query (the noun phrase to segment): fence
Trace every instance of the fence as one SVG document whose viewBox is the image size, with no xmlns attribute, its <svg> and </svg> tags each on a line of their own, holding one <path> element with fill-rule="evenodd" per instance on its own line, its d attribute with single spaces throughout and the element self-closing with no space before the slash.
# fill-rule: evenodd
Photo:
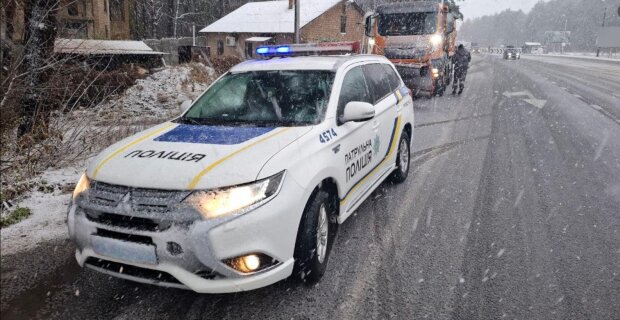
<svg viewBox="0 0 620 320">
<path fill-rule="evenodd" d="M 186 46 L 193 46 L 193 39 L 190 37 L 186 37 L 182 38 L 177 38 L 149 39 L 143 41 L 154 50 L 166 53 L 168 53 L 163 57 L 167 65 L 175 65 L 179 64 L 179 47 Z M 207 46 L 207 41 L 206 37 L 202 36 L 203 37 L 196 37 L 196 46 Z"/>
</svg>

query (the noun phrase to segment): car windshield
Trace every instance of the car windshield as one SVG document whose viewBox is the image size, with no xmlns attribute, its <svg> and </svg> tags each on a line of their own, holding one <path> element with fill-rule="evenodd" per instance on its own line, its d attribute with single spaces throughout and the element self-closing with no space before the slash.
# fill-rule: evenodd
<svg viewBox="0 0 620 320">
<path fill-rule="evenodd" d="M 387 36 L 412 35 L 426 35 L 435 33 L 437 28 L 437 14 L 434 12 L 422 12 L 420 13 L 408 13 L 386 14 L 381 14 L 378 20 L 379 35 Z"/>
<path fill-rule="evenodd" d="M 196 102 L 192 107 L 179 121 L 191 123 L 226 124 L 276 125 L 289 126 L 318 124 L 324 117 L 330 94 L 334 77 L 334 73 L 330 71 L 296 71 L 258 71 L 227 74 L 218 81 L 203 95 Z"/>
</svg>

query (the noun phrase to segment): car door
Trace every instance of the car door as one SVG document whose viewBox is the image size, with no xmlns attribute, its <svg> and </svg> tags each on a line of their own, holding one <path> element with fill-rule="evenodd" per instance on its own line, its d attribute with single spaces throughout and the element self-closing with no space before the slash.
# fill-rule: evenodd
<svg viewBox="0 0 620 320">
<path fill-rule="evenodd" d="M 375 108 L 375 117 L 372 121 L 372 126 L 374 144 L 373 145 L 376 155 L 375 157 L 380 164 L 381 168 L 374 178 L 379 179 L 394 161 L 387 161 L 388 156 L 396 151 L 390 151 L 398 144 L 393 142 L 396 140 L 398 114 L 399 102 L 402 97 L 397 97 L 396 88 L 392 87 L 396 85 L 392 83 L 388 68 L 392 68 L 386 64 L 375 63 L 362 66 L 370 89 L 373 97 Z"/>
<path fill-rule="evenodd" d="M 339 178 L 343 187 L 341 198 L 341 207 L 345 217 L 350 213 L 365 188 L 361 188 L 364 183 L 365 178 L 378 163 L 375 157 L 373 146 L 375 136 L 372 129 L 373 120 L 361 122 L 354 122 L 340 123 L 347 102 L 357 101 L 373 103 L 373 99 L 369 89 L 361 66 L 355 66 L 345 71 L 345 75 L 342 82 L 338 103 L 337 114 L 337 125 L 333 133 L 338 134 L 340 144 L 335 147 L 334 151 L 341 155 L 342 167 Z"/>
</svg>

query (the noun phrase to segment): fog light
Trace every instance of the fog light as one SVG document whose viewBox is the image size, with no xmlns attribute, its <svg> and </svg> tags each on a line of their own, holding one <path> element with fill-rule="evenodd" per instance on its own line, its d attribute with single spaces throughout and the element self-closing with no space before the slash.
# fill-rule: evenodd
<svg viewBox="0 0 620 320">
<path fill-rule="evenodd" d="M 250 254 L 222 261 L 232 268 L 240 272 L 245 273 L 251 273 L 259 271 L 269 267 L 277 263 L 276 260 L 264 254 Z"/>
</svg>

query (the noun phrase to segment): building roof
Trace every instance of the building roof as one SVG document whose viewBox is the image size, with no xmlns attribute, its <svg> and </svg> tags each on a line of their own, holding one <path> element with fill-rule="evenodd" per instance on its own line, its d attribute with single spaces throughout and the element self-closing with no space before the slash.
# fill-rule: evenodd
<svg viewBox="0 0 620 320">
<path fill-rule="evenodd" d="M 294 9 L 289 9 L 289 0 L 279 1 L 251 2 L 246 4 L 201 30 L 199 32 L 220 33 L 294 33 Z M 300 0 L 300 29 L 343 0 Z"/>
<path fill-rule="evenodd" d="M 134 55 L 163 55 L 164 53 L 154 51 L 142 41 L 131 41 L 109 40 L 96 40 L 74 39 L 56 39 L 53 52 L 58 53 L 86 55 L 123 55 L 127 54 Z"/>
<path fill-rule="evenodd" d="M 525 45 L 528 46 L 542 46 L 542 44 L 537 42 L 525 42 Z"/>
</svg>

